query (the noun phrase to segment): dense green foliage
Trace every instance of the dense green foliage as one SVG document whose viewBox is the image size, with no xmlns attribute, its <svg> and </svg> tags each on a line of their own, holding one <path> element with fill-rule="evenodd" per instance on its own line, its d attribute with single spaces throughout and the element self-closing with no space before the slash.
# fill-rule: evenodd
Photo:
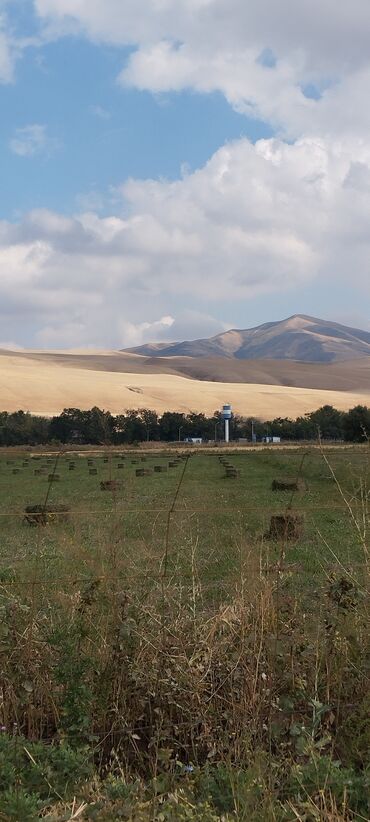
<svg viewBox="0 0 370 822">
<path fill-rule="evenodd" d="M 201 413 L 166 412 L 161 416 L 148 409 L 130 410 L 115 416 L 96 407 L 87 411 L 72 408 L 66 409 L 59 415 L 49 419 L 19 411 L 15 413 L 0 412 L 0 446 L 27 445 L 38 445 L 50 443 L 75 444 L 131 444 L 136 442 L 155 441 L 171 442 L 190 437 L 200 437 L 205 441 L 216 441 L 223 438 L 223 425 L 220 412 L 215 412 L 210 418 Z M 285 441 L 303 441 L 316 440 L 319 434 L 324 440 L 364 442 L 370 429 L 370 408 L 358 406 L 347 412 L 341 412 L 330 406 L 326 406 L 294 420 L 285 417 L 263 422 L 235 414 L 231 423 L 231 436 L 233 440 L 243 439 L 251 440 L 253 427 L 258 441 L 267 436 L 279 436 Z"/>
</svg>

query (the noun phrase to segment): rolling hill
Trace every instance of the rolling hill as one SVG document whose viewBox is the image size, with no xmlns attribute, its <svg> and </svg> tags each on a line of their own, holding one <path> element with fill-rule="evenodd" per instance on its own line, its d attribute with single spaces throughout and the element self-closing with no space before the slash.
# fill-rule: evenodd
<svg viewBox="0 0 370 822">
<path fill-rule="evenodd" d="M 363 331 L 332 322 L 303 315 L 295 315 L 285 320 L 266 324 L 251 329 L 226 331 L 211 338 L 180 342 L 147 344 L 142 346 L 126 350 L 127 353 L 139 354 L 148 357 L 185 357 L 197 358 L 212 357 L 243 360 L 258 360 L 262 359 L 283 360 L 292 360 L 315 363 L 336 362 L 370 356 L 370 332 Z"/>
<path fill-rule="evenodd" d="M 0 350 L 0 381 L 1 387 L 0 410 L 13 411 L 21 409 L 46 415 L 58 414 L 65 407 L 91 408 L 95 405 L 118 414 L 126 409 L 147 407 L 160 413 L 166 410 L 183 411 L 200 411 L 211 413 L 227 401 L 232 403 L 235 412 L 265 419 L 280 416 L 295 417 L 329 403 L 345 411 L 358 404 L 370 405 L 370 356 L 345 362 L 312 364 L 283 360 L 246 360 L 221 358 L 151 357 L 115 352 L 13 352 Z"/>
</svg>

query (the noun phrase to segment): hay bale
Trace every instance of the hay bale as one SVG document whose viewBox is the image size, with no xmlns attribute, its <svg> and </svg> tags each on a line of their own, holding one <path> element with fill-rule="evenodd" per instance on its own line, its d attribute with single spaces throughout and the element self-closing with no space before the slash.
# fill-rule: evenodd
<svg viewBox="0 0 370 822">
<path fill-rule="evenodd" d="M 100 489 L 103 491 L 109 491 L 113 492 L 117 491 L 121 488 L 122 484 L 123 483 L 119 480 L 106 480 L 100 482 Z"/>
<path fill-rule="evenodd" d="M 299 540 L 303 536 L 304 530 L 304 516 L 300 514 L 295 514 L 289 511 L 289 513 L 271 516 L 270 528 L 267 537 L 274 540 L 295 541 Z"/>
<path fill-rule="evenodd" d="M 32 504 L 34 505 L 29 505 L 25 508 L 23 522 L 28 525 L 33 526 L 45 526 L 49 523 L 54 522 L 67 521 L 69 518 L 70 508 L 65 505 L 44 506 L 39 504 Z"/>
<path fill-rule="evenodd" d="M 137 477 L 151 476 L 153 474 L 153 470 L 152 469 L 142 468 L 137 468 L 135 472 Z"/>
<path fill-rule="evenodd" d="M 281 478 L 273 480 L 271 488 L 272 488 L 272 491 L 277 491 L 294 492 L 303 493 L 308 490 L 306 481 L 301 478 L 294 478 L 288 477 L 286 478 Z"/>
<path fill-rule="evenodd" d="M 240 469 L 232 468 L 227 468 L 226 470 L 225 477 L 227 478 L 231 478 L 235 479 L 240 478 L 241 474 L 241 473 Z"/>
<path fill-rule="evenodd" d="M 117 469 L 124 469 L 124 464 L 122 463 L 118 463 L 117 465 Z"/>
<path fill-rule="evenodd" d="M 59 482 L 60 480 L 60 475 L 58 474 L 49 474 L 48 477 L 48 482 L 50 483 L 55 482 Z"/>
<path fill-rule="evenodd" d="M 164 473 L 168 471 L 168 470 L 167 466 L 162 466 L 156 465 L 158 466 L 154 466 L 154 472 L 157 473 Z"/>
<path fill-rule="evenodd" d="M 91 476 L 95 476 L 99 473 L 98 472 L 96 468 L 90 468 L 89 471 L 89 475 Z"/>
<path fill-rule="evenodd" d="M 20 468 L 13 468 L 12 470 L 12 474 L 15 475 L 17 475 L 21 473 L 21 472 Z"/>
</svg>

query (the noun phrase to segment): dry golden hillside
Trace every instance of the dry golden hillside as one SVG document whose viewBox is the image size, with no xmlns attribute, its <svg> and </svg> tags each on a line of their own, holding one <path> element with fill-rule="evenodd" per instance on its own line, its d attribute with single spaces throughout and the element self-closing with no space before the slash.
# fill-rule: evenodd
<svg viewBox="0 0 370 822">
<path fill-rule="evenodd" d="M 281 415 L 294 417 L 328 403 L 345 410 L 359 403 L 370 404 L 369 359 L 330 365 L 306 365 L 299 363 L 259 361 L 233 363 L 234 370 L 223 360 L 155 359 L 116 353 L 87 354 L 62 352 L 3 352 L 0 357 L 1 410 L 13 411 L 19 409 L 47 415 L 58 413 L 65 407 L 91 408 L 95 405 L 117 413 L 129 408 L 145 407 L 161 412 L 168 410 L 213 412 L 226 401 L 231 402 L 236 413 L 267 418 Z"/>
</svg>

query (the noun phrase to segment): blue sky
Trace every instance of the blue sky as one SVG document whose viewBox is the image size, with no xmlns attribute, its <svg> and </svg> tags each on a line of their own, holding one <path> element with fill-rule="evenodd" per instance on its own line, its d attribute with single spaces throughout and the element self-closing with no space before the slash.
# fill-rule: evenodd
<svg viewBox="0 0 370 822">
<path fill-rule="evenodd" d="M 246 136 L 254 141 L 272 133 L 268 124 L 247 118 L 232 109 L 221 94 L 216 92 L 206 96 L 193 92 L 153 94 L 119 87 L 116 79 L 126 57 L 125 51 L 107 47 L 99 48 L 78 38 L 65 38 L 40 49 L 29 49 L 17 69 L 16 83 L 0 86 L 0 102 L 2 114 L 0 133 L 4 161 L 0 199 L 2 219 L 13 219 L 32 208 L 50 208 L 70 214 L 79 204 L 79 198 L 93 194 L 105 194 L 128 177 L 178 179 L 184 164 L 192 170 L 201 166 L 226 141 Z M 31 162 L 11 151 L 10 145 L 14 132 L 31 123 L 47 124 L 49 137 L 56 145 L 48 152 L 36 154 Z"/>
<path fill-rule="evenodd" d="M 370 11 L 365 0 L 354 1 L 352 12 L 338 10 L 334 1 L 302 0 L 286 22 L 289 0 L 281 0 L 279 16 L 273 0 L 251 0 L 247 9 L 243 0 L 128 0 L 123 4 L 118 0 L 0 0 L 0 135 L 1 157 L 0 216 L 0 344 L 10 346 L 61 347 L 123 347 L 148 340 L 206 336 L 229 327 L 248 327 L 302 312 L 369 328 L 369 282 L 370 144 L 366 96 L 370 83 L 367 37 L 370 32 Z"/>
</svg>

